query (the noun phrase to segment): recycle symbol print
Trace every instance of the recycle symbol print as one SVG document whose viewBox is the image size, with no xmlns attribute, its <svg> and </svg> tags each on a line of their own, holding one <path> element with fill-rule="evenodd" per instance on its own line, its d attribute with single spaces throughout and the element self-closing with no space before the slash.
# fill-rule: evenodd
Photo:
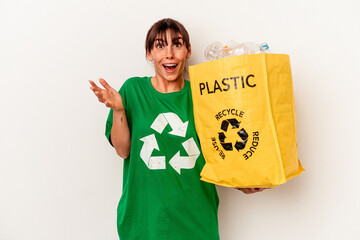
<svg viewBox="0 0 360 240">
<path fill-rule="evenodd" d="M 236 140 L 234 146 L 237 151 L 244 149 L 246 145 L 248 139 L 248 135 L 244 128 L 238 130 L 240 127 L 240 122 L 237 121 L 237 119 L 228 119 L 223 121 L 221 125 L 221 129 L 225 132 L 218 132 L 219 136 L 218 137 L 221 144 L 225 151 L 232 151 L 233 149 L 233 143 L 231 142 L 225 142 L 226 137 L 225 133 L 229 133 L 232 129 L 233 132 L 233 130 L 237 131 L 237 135 L 240 137 L 240 141 Z M 231 125 L 231 129 L 229 129 L 229 125 Z"/>
<path fill-rule="evenodd" d="M 171 112 L 167 113 L 162 113 L 158 115 L 150 127 L 161 135 L 165 128 L 169 124 L 172 130 L 169 134 L 185 138 L 188 125 L 188 121 L 183 123 L 177 114 Z M 170 159 L 169 163 L 175 171 L 176 170 L 180 174 L 181 169 L 190 169 L 194 168 L 197 159 L 200 154 L 200 151 L 197 146 L 193 138 L 192 137 L 181 143 L 184 148 L 188 155 L 189 156 L 180 156 L 180 150 Z M 148 168 L 153 170 L 162 169 L 166 169 L 166 165 L 165 156 L 151 156 L 154 149 L 160 151 L 155 135 L 156 134 L 151 134 L 147 136 L 140 139 L 144 143 L 140 152 L 140 156 Z"/>
</svg>

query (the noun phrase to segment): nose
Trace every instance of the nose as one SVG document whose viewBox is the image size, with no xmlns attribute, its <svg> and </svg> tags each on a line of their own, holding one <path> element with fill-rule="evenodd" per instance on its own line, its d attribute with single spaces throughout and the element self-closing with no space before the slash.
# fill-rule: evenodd
<svg viewBox="0 0 360 240">
<path fill-rule="evenodd" d="M 166 58 L 169 59 L 173 59 L 174 58 L 174 54 L 173 49 L 170 45 L 166 47 Z"/>
</svg>

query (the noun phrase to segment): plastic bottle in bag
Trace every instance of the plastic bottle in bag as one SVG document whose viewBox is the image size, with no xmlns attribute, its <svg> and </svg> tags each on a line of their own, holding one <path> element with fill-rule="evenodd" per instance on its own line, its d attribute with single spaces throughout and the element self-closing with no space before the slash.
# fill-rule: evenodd
<svg viewBox="0 0 360 240">
<path fill-rule="evenodd" d="M 205 58 L 208 60 L 215 60 L 223 57 L 224 47 L 224 45 L 220 42 L 214 42 L 207 46 L 207 48 L 205 50 Z"/>
<path fill-rule="evenodd" d="M 263 52 L 268 52 L 269 47 L 267 43 L 258 44 L 251 42 L 242 43 L 238 43 L 234 41 L 230 41 L 225 47 L 221 42 L 215 42 L 209 45 L 205 50 L 205 58 L 208 60 L 214 60 L 226 57 L 236 56 L 250 54 L 255 54 Z"/>
</svg>

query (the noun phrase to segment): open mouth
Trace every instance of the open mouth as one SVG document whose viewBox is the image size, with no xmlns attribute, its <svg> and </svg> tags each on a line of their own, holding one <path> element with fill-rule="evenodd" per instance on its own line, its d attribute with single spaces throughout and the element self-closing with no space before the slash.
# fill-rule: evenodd
<svg viewBox="0 0 360 240">
<path fill-rule="evenodd" d="M 174 72 L 178 64 L 163 64 L 163 66 L 166 72 Z"/>
</svg>

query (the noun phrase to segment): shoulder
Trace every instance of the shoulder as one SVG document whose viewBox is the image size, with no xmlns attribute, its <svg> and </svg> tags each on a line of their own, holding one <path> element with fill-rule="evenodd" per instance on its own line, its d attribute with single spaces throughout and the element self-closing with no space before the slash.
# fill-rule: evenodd
<svg viewBox="0 0 360 240">
<path fill-rule="evenodd" d="M 131 77 L 124 82 L 119 91 L 119 93 L 124 93 L 122 92 L 127 91 L 131 89 L 136 89 L 142 86 L 145 86 L 146 82 L 149 78 L 150 77 Z"/>
<path fill-rule="evenodd" d="M 124 82 L 123 86 L 124 85 L 133 85 L 131 86 L 137 85 L 141 85 L 145 83 L 149 78 L 150 77 L 132 77 L 128 79 Z"/>
</svg>

